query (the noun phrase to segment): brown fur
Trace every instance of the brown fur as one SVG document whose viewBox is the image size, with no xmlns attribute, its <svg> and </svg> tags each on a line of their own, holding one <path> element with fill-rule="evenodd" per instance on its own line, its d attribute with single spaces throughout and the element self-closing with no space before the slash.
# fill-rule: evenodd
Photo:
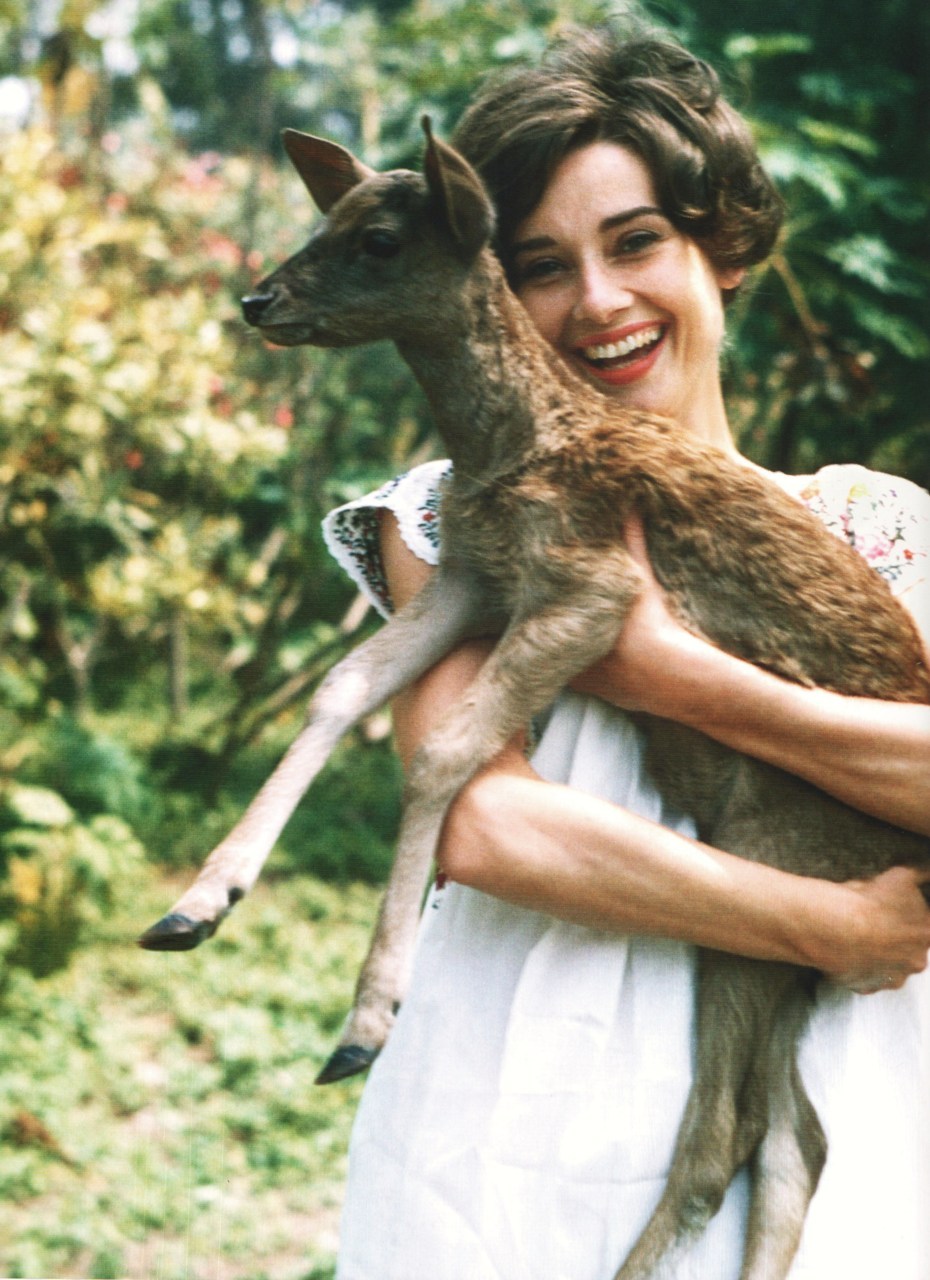
<svg viewBox="0 0 930 1280">
<path fill-rule="evenodd" d="M 383 1043 L 405 984 L 423 882 L 446 807 L 463 783 L 571 679 L 610 649 L 640 588 L 640 576 L 623 544 L 623 526 L 632 512 L 642 516 L 655 572 L 684 624 L 730 652 L 804 684 L 892 700 L 929 702 L 930 685 L 916 628 L 876 573 L 771 480 L 656 417 L 618 410 L 575 378 L 540 339 L 486 246 L 493 217 L 478 181 L 457 154 L 430 139 L 425 180 L 410 173 L 375 176 L 334 145 L 289 133 L 288 150 L 312 193 L 331 216 L 309 243 L 244 302 L 247 317 L 276 342 L 336 346 L 392 336 L 424 388 L 455 466 L 442 506 L 443 548 L 439 571 L 417 599 L 330 675 L 311 706 L 307 728 L 244 818 L 173 912 L 142 939 L 145 946 L 194 946 L 251 884 L 281 825 L 340 734 L 471 633 L 503 632 L 468 697 L 424 743 L 410 770 L 397 861 L 347 1030 L 323 1077 L 334 1078 L 367 1064 Z M 645 1280 L 705 1228 L 741 1163 L 754 1158 L 756 1175 L 744 1280 L 784 1280 L 826 1155 L 824 1136 L 797 1073 L 794 1050 L 811 1004 L 812 973 L 711 952 L 701 956 L 695 1078 L 664 1198 L 617 1280 Z M 667 795 L 697 820 L 701 837 L 717 847 L 804 874 L 845 880 L 928 859 L 930 842 L 855 811 L 797 779 L 666 722 L 644 718 L 652 768 Z M 775 1198 L 770 1181 L 776 1140 L 781 1184 Z"/>
</svg>

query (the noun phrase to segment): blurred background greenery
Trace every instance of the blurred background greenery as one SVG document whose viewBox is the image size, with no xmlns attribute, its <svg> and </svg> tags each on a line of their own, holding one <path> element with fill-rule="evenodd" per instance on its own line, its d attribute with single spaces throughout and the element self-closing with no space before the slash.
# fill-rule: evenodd
<svg viewBox="0 0 930 1280">
<path fill-rule="evenodd" d="M 619 3 L 582 0 L 0 0 L 0 1011 L 6 1030 L 0 1065 L 0 1273 L 11 1276 L 141 1276 L 303 1280 L 330 1275 L 346 1127 L 357 1085 L 318 1094 L 309 1083 L 348 999 L 353 970 L 396 825 L 398 780 L 382 717 L 368 722 L 342 749 L 280 842 L 269 881 L 201 955 L 153 958 L 128 949 L 134 934 L 170 902 L 180 877 L 227 829 L 288 740 L 319 674 L 371 625 L 321 545 L 320 515 L 436 449 L 418 392 L 390 346 L 331 354 L 266 348 L 239 320 L 237 297 L 300 244 L 313 215 L 301 183 L 285 168 L 277 137 L 284 124 L 337 138 L 375 165 L 416 164 L 421 112 L 446 136 L 484 72 L 536 56 L 559 26 L 617 14 Z M 645 11 L 718 66 L 732 98 L 747 113 L 791 211 L 782 247 L 732 316 L 726 375 L 732 415 L 746 453 L 763 464 L 795 472 L 852 459 L 930 484 L 926 222 L 930 149 L 930 9 L 918 0 L 809 0 L 665 0 Z"/>
</svg>

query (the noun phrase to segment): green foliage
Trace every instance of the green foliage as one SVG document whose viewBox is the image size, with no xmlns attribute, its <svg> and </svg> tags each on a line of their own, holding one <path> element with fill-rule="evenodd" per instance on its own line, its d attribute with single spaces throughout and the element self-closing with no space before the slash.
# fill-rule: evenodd
<svg viewBox="0 0 930 1280">
<path fill-rule="evenodd" d="M 732 10 L 710 0 L 697 19 L 689 11 L 683 35 L 721 69 L 733 98 L 746 109 L 756 130 L 764 162 L 785 195 L 789 218 L 781 248 L 758 280 L 754 298 L 734 312 L 728 373 L 734 421 L 751 456 L 782 470 L 805 471 L 829 461 L 855 460 L 897 470 L 926 485 L 930 482 L 930 442 L 920 368 L 928 351 L 927 266 L 920 227 L 926 202 L 926 172 L 914 163 L 927 146 L 917 122 L 922 82 L 908 71 L 906 56 L 875 62 L 867 45 L 854 46 L 855 20 L 839 36 L 820 6 L 787 14 L 776 9 L 741 9 L 739 31 L 733 32 Z M 904 9 L 889 14 L 879 39 L 891 48 L 908 38 Z"/>
<path fill-rule="evenodd" d="M 143 762 L 125 742 L 99 729 L 95 731 L 65 713 L 43 720 L 30 737 L 19 738 L 20 754 L 27 746 L 29 751 L 18 774 L 21 779 L 51 787 L 83 817 L 101 813 L 113 814 L 131 824 L 143 820 L 150 802 Z"/>
<path fill-rule="evenodd" d="M 0 366 L 4 371 L 0 409 L 0 685 L 6 709 L 0 722 L 0 774 L 9 774 L 0 821 L 0 951 L 6 964 L 45 975 L 65 966 L 93 922 L 135 885 L 141 838 L 151 856 L 178 865 L 201 859 L 232 824 L 295 729 L 294 706 L 349 640 L 337 624 L 350 599 L 349 587 L 324 556 L 317 528 L 321 510 L 377 481 L 420 436 L 405 375 L 381 351 L 330 363 L 269 350 L 242 332 L 235 300 L 265 264 L 261 253 L 243 248 L 242 198 L 252 182 L 268 191 L 256 234 L 285 251 L 292 234 L 288 189 L 262 164 L 191 156 L 139 125 L 106 135 L 97 151 L 81 153 L 38 126 L 12 135 L 0 156 Z M 322 819 L 300 818 L 284 843 L 285 858 L 303 867 L 317 863 L 335 878 L 378 878 L 387 866 L 398 784 L 383 747 L 370 749 L 370 787 L 360 802 L 347 782 L 338 789 L 348 816 L 344 840 L 335 798 Z M 236 759 L 242 746 L 279 720 L 272 745 L 243 767 Z M 385 439 L 379 401 L 389 387 L 399 444 Z"/>
<path fill-rule="evenodd" d="M 393 844 L 400 816 L 401 768 L 388 741 L 363 746 L 356 738 L 339 747 L 325 773 L 293 819 L 283 842 L 283 866 L 309 870 L 337 884 L 360 880 L 379 883 L 387 877 L 393 858 Z"/>
<path fill-rule="evenodd" d="M 60 794 L 46 788 L 9 782 L 0 792 L 0 991 L 11 966 L 18 966 L 41 978 L 66 966 L 90 924 L 98 920 L 138 887 L 143 850 L 127 825 L 113 814 L 97 814 L 81 822 Z"/>
<path fill-rule="evenodd" d="M 243 332 L 234 301 L 265 263 L 261 253 L 240 247 L 243 191 L 254 181 L 268 189 L 268 243 L 290 248 L 290 201 L 299 182 L 279 188 L 268 168 L 212 156 L 192 159 L 166 142 L 153 142 L 138 128 L 107 136 L 99 154 L 77 163 L 45 129 L 17 133 L 0 159 L 0 197 L 7 231 L 0 234 L 0 272 L 7 286 L 0 316 L 0 361 L 5 372 L 0 411 L 0 625 L 3 638 L 0 685 L 14 718 L 3 737 L 29 744 L 24 768 L 80 805 L 95 788 L 103 809 L 157 827 L 158 806 L 143 779 L 197 750 L 204 762 L 201 792 L 214 801 L 238 749 L 298 701 L 349 641 L 336 624 L 350 600 L 348 585 L 323 551 L 317 524 L 324 508 L 379 481 L 422 437 L 408 375 L 385 349 L 323 362 L 306 353 L 272 352 Z M 119 712 L 132 711 L 118 726 L 132 746 L 87 723 L 94 710 Z M 54 714 L 45 728 L 30 727 L 50 707 Z M 395 424 L 394 438 L 385 438 L 384 419 Z"/>
<path fill-rule="evenodd" d="M 118 651 L 140 628 L 181 608 L 191 620 L 246 627 L 250 592 L 234 593 L 248 565 L 224 582 L 215 571 L 219 562 L 236 554 L 242 523 L 224 510 L 226 495 L 251 491 L 255 475 L 276 462 L 285 449 L 284 431 L 260 420 L 241 389 L 239 403 L 230 403 L 224 389 L 235 363 L 236 342 L 227 332 L 233 302 L 218 290 L 239 263 L 239 251 L 220 230 L 205 227 L 205 212 L 216 215 L 224 192 L 202 165 L 135 147 L 122 157 L 133 179 L 80 171 L 41 129 L 14 135 L 1 157 L 0 265 L 6 299 L 0 321 L 0 360 L 5 371 L 2 421 L 0 537 L 6 554 L 1 585 L 12 610 L 7 623 L 14 651 L 44 654 L 43 670 L 25 662 L 18 670 L 20 704 L 50 693 L 76 704 L 87 694 L 95 661 Z M 45 677 L 30 696 L 30 677 Z"/>
<path fill-rule="evenodd" d="M 291 94 L 291 107 L 303 114 L 306 127 L 326 132 L 362 150 L 373 165 L 414 162 L 419 160 L 421 114 L 429 112 L 439 132 L 449 134 L 478 83 L 493 70 L 540 56 L 551 36 L 567 23 L 591 24 L 603 21 L 617 6 L 604 0 L 508 0 L 499 4 L 457 2 L 440 5 L 412 4 L 401 10 L 393 21 L 379 24 L 371 8 L 361 6 L 348 17 L 335 7 L 314 20 L 304 47 L 307 73 Z"/>
<path fill-rule="evenodd" d="M 312 1084 L 351 1000 L 351 990 L 376 905 L 373 892 L 355 888 L 336 891 L 311 878 L 293 879 L 287 888 L 261 886 L 202 950 L 182 955 L 156 955 L 125 946 L 139 918 L 155 918 L 178 891 L 178 884 L 146 884 L 132 908 L 96 925 L 68 971 L 37 980 L 20 969 L 11 975 L 0 1002 L 5 1034 L 0 1041 L 0 1197 L 4 1206 L 0 1243 L 0 1274 L 7 1276 L 154 1276 L 169 1280 L 204 1280 L 221 1272 L 231 1280 L 304 1280 L 331 1275 L 348 1130 L 359 1081 L 322 1089 Z"/>
</svg>

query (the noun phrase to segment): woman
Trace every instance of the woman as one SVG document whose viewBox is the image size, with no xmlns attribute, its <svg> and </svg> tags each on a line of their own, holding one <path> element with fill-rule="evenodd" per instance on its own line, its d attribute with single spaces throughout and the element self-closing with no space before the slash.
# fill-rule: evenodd
<svg viewBox="0 0 930 1280">
<path fill-rule="evenodd" d="M 595 1280 L 613 1276 L 661 1194 L 690 1080 L 694 944 L 814 966 L 828 976 L 801 1051 L 804 1079 L 827 1131 L 830 1153 L 791 1278 L 928 1280 L 930 1251 L 925 1228 L 930 987 L 924 976 L 930 923 L 915 871 L 897 869 L 868 884 L 835 885 L 779 873 L 701 846 L 687 817 L 668 812 L 641 768 L 639 738 L 620 708 L 661 713 L 806 778 L 841 799 L 901 825 L 930 834 L 930 716 L 925 708 L 878 703 L 799 688 L 717 651 L 675 625 L 653 581 L 613 653 L 557 701 L 530 760 L 518 741 L 462 792 L 449 814 L 439 853 L 443 876 L 425 911 L 413 983 L 388 1046 L 372 1070 L 354 1133 L 339 1273 L 341 1280 Z M 490 85 L 466 114 L 455 141 L 485 178 L 499 211 L 499 249 L 521 300 L 553 350 L 616 402 L 666 414 L 733 455 L 718 370 L 725 301 L 771 248 L 781 214 L 740 119 L 719 96 L 714 74 L 665 37 L 571 37 L 541 67 Z M 433 463 L 330 515 L 326 526 L 332 550 L 383 609 L 401 605 L 421 588 L 437 559 L 437 486 L 447 464 Z M 841 467 L 778 482 L 864 547 L 930 631 L 927 610 L 930 510 L 919 489 L 857 468 Z M 397 701 L 396 742 L 403 761 L 480 667 L 487 648 L 476 642 L 458 649 Z M 675 1271 L 676 1279 L 729 1280 L 739 1274 L 745 1226 L 746 1177 L 740 1173 L 703 1239 Z M 641 529 L 628 531 L 647 575 Z M 865 1001 L 849 990 L 883 992 Z"/>
</svg>

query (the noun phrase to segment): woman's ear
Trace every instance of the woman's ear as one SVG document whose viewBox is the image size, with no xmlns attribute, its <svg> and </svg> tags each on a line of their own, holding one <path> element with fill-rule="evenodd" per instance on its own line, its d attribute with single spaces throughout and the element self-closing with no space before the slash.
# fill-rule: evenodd
<svg viewBox="0 0 930 1280">
<path fill-rule="evenodd" d="M 746 278 L 747 271 L 745 267 L 721 267 L 715 269 L 715 277 L 722 293 L 727 294 L 738 288 Z"/>
</svg>

